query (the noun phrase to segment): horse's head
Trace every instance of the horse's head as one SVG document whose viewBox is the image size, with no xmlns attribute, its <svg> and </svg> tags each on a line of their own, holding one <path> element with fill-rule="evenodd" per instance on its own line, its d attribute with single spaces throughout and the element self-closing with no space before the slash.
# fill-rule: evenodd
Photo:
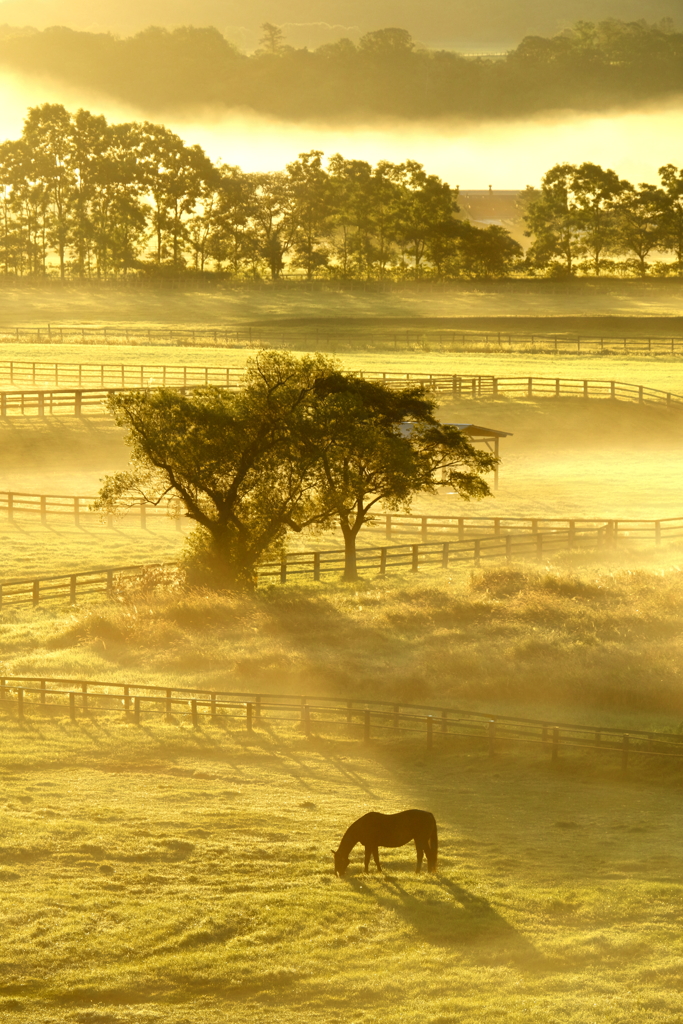
<svg viewBox="0 0 683 1024">
<path fill-rule="evenodd" d="M 336 851 L 332 850 L 335 867 L 335 874 L 340 877 L 344 875 L 349 863 L 349 856 L 338 850 Z"/>
</svg>

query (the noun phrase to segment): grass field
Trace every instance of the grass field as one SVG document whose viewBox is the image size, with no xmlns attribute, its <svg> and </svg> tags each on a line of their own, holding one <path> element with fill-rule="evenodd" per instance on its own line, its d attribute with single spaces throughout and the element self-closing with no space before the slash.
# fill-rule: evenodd
<svg viewBox="0 0 683 1024">
<path fill-rule="evenodd" d="M 632 555 L 568 554 L 553 566 L 501 566 L 474 572 L 468 570 L 373 577 L 352 586 L 335 581 L 263 588 L 251 597 L 126 591 L 110 602 L 103 599 L 71 608 L 54 604 L 4 609 L 0 623 L 1 669 L 5 674 L 201 686 L 223 691 L 248 689 L 394 700 L 443 702 L 528 717 L 568 715 L 628 728 L 679 730 L 683 723 L 681 684 L 681 606 L 683 586 L 679 549 L 663 552 L 659 563 Z"/>
<path fill-rule="evenodd" d="M 256 287 L 238 285 L 224 289 L 203 291 L 184 287 L 153 288 L 71 283 L 63 287 L 57 281 L 46 286 L 3 287 L 1 291 L 0 324 L 5 327 L 48 325 L 105 325 L 110 327 L 140 324 L 146 327 L 250 324 L 303 321 L 375 321 L 381 317 L 403 322 L 437 318 L 442 321 L 525 323 L 520 329 L 527 330 L 529 321 L 552 323 L 559 330 L 576 330 L 575 321 L 615 321 L 631 327 L 658 319 L 678 320 L 679 335 L 683 292 L 679 281 L 585 281 L 567 283 L 548 281 L 463 282 L 441 288 L 405 285 L 380 291 L 374 285 L 349 288 L 301 283 L 273 287 L 268 284 Z"/>
<path fill-rule="evenodd" d="M 440 1024 L 499 1021 L 512 1024 L 549 1021 L 672 1024 L 679 1019 L 683 966 L 683 869 L 677 775 L 635 770 L 624 780 L 609 762 L 569 757 L 553 770 L 544 755 L 503 754 L 491 761 L 479 751 L 423 750 L 407 744 L 363 746 L 351 741 L 254 734 L 151 723 L 141 728 L 111 720 L 73 724 L 41 720 L 1 726 L 0 769 L 4 793 L 0 878 L 0 1020 L 72 1024 L 186 1024 L 377 1021 Z M 358 850 L 345 879 L 334 878 L 330 852 L 351 820 L 372 807 L 394 810 L 413 805 L 432 809 L 440 827 L 440 870 L 436 876 L 414 876 L 412 848 L 384 852 L 384 875 L 360 873 Z"/>
<path fill-rule="evenodd" d="M 424 351 L 406 352 L 374 352 L 361 349 L 358 353 L 341 353 L 338 357 L 343 366 L 349 369 L 427 373 L 493 374 L 499 376 L 543 376 L 617 380 L 683 394 L 683 360 L 680 356 L 612 355 L 563 355 L 496 352 L 482 353 L 449 353 Z M 61 345 L 0 343 L 0 360 L 126 365 L 179 365 L 231 367 L 242 367 L 255 353 L 254 349 L 176 346 L 166 345 L 115 345 L 111 344 Z"/>
</svg>

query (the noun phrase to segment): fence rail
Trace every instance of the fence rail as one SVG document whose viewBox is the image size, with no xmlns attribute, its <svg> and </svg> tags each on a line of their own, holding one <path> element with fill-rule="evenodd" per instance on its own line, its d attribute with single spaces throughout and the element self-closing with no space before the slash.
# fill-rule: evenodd
<svg viewBox="0 0 683 1024">
<path fill-rule="evenodd" d="M 615 400 L 683 408 L 683 396 L 644 386 L 615 381 L 565 378 L 525 377 L 499 377 L 479 375 L 400 373 L 377 371 L 357 371 L 361 377 L 372 380 L 378 380 L 396 388 L 411 384 L 421 384 L 435 393 L 448 394 L 455 398 L 492 399 L 504 398 L 523 399 L 556 399 L 567 398 Z M 140 384 L 131 382 L 125 386 L 57 388 L 0 391 L 0 419 L 15 415 L 24 416 L 71 415 L 80 417 L 89 412 L 102 413 L 111 395 L 123 392 L 153 390 L 164 385 Z M 244 371 L 227 369 L 216 372 L 222 380 L 208 382 L 221 388 L 238 389 L 241 385 Z M 170 375 L 165 386 L 186 392 L 205 385 L 204 380 L 186 383 L 171 383 Z M 129 378 L 140 376 L 137 372 L 146 368 L 129 367 Z"/>
<path fill-rule="evenodd" d="M 157 504 L 141 500 L 136 504 L 113 513 L 102 513 L 91 509 L 97 498 L 93 496 L 53 495 L 38 495 L 19 492 L 0 492 L 0 515 L 10 522 L 26 517 L 39 517 L 43 525 L 53 518 L 63 521 L 70 518 L 77 527 L 85 522 L 104 521 L 108 527 L 113 527 L 116 519 L 125 516 L 136 517 L 141 528 L 145 528 L 149 518 L 174 520 L 177 530 L 181 531 L 183 519 L 179 499 L 164 499 Z"/>
<path fill-rule="evenodd" d="M 381 576 L 396 568 L 407 567 L 413 572 L 434 567 L 445 569 L 458 564 L 471 564 L 476 567 L 489 560 L 535 559 L 539 561 L 558 550 L 597 547 L 614 547 L 628 542 L 651 541 L 657 544 L 683 536 L 683 519 L 667 520 L 607 520 L 599 524 L 581 525 L 577 520 L 572 527 L 516 534 L 503 532 L 461 539 L 357 548 L 357 566 L 361 571 L 374 572 Z M 46 600 L 63 600 L 75 604 L 78 598 L 96 593 L 112 594 L 118 590 L 157 585 L 177 578 L 178 568 L 175 563 L 153 563 L 116 567 L 105 567 L 68 574 L 5 580 L 0 582 L 0 605 L 32 604 L 36 606 Z M 259 582 L 277 580 L 283 584 L 295 577 L 306 577 L 318 582 L 326 574 L 342 572 L 345 558 L 343 549 L 289 552 L 281 560 L 262 562 L 257 569 Z"/>
<path fill-rule="evenodd" d="M 490 536 L 499 537 L 512 533 L 548 534 L 560 531 L 581 532 L 601 529 L 612 538 L 646 539 L 658 542 L 683 535 L 683 517 L 673 517 L 654 520 L 618 519 L 603 517 L 582 518 L 506 517 L 472 517 L 399 513 L 380 513 L 364 528 L 361 538 L 382 532 L 388 541 L 400 537 L 417 538 L 424 543 L 447 536 L 462 541 L 469 538 Z M 120 517 L 133 517 L 144 530 L 149 518 L 173 520 L 178 531 L 182 528 L 183 518 L 179 499 L 165 498 L 158 504 L 142 501 L 111 514 L 91 510 L 97 496 L 39 495 L 17 492 L 0 492 L 0 516 L 10 523 L 25 517 L 39 518 L 43 526 L 52 518 L 62 521 L 69 518 L 77 526 L 85 522 L 104 521 L 111 528 Z"/>
<path fill-rule="evenodd" d="M 683 761 L 683 735 L 622 729 L 600 725 L 582 725 L 517 717 L 444 706 L 417 705 L 385 701 L 351 700 L 302 695 L 226 691 L 42 677 L 7 676 L 0 678 L 0 708 L 22 723 L 31 715 L 68 715 L 73 722 L 101 714 L 115 714 L 138 725 L 151 715 L 163 716 L 168 723 L 189 716 L 195 729 L 208 722 L 226 724 L 252 732 L 258 728 L 291 727 L 292 723 L 308 737 L 324 732 L 348 735 L 366 742 L 408 734 L 424 737 L 429 750 L 438 742 L 454 740 L 485 750 L 491 758 L 513 744 L 532 745 L 550 754 L 551 762 L 558 762 L 560 750 L 579 750 L 618 756 L 624 771 L 634 755 Z"/>
<path fill-rule="evenodd" d="M 390 351 L 524 351 L 530 348 L 560 354 L 615 353 L 659 353 L 678 354 L 683 352 L 683 338 L 674 336 L 660 337 L 608 337 L 596 335 L 561 335 L 542 332 L 518 333 L 491 331 L 459 331 L 439 329 L 397 330 L 375 328 L 371 333 L 339 329 L 291 330 L 273 327 L 238 327 L 226 326 L 215 328 L 197 327 L 175 328 L 109 327 L 105 328 L 59 327 L 47 324 L 43 327 L 0 329 L 0 341 L 22 344 L 132 344 L 235 348 L 281 347 L 290 349 L 315 347 L 352 349 L 360 344 Z"/>
</svg>

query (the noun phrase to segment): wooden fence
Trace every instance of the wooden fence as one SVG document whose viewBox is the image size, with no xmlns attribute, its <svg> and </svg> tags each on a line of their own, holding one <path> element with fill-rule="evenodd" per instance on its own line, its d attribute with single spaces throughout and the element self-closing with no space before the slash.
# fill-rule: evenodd
<svg viewBox="0 0 683 1024">
<path fill-rule="evenodd" d="M 683 396 L 644 386 L 615 381 L 565 378 L 527 377 L 502 377 L 470 375 L 402 373 L 358 371 L 366 379 L 380 380 L 396 388 L 411 384 L 421 384 L 435 393 L 448 394 L 455 398 L 490 399 L 506 398 L 521 399 L 556 399 L 567 398 L 615 400 L 683 408 Z M 0 391 L 0 419 L 14 415 L 25 416 L 70 415 L 79 417 L 88 412 L 101 414 L 105 409 L 109 396 L 122 392 L 155 390 L 150 385 L 138 386 L 131 383 L 125 387 L 63 388 Z M 238 389 L 242 381 L 241 371 L 222 370 L 223 381 L 215 386 Z M 201 382 L 184 385 L 167 383 L 167 387 L 186 392 L 205 385 Z M 138 368 L 130 368 L 132 377 Z"/>
<path fill-rule="evenodd" d="M 559 531 L 578 533 L 600 529 L 616 543 L 620 539 L 644 539 L 659 544 L 663 540 L 673 539 L 683 534 L 683 518 L 670 517 L 656 520 L 614 519 L 607 518 L 475 517 L 432 515 L 405 513 L 378 513 L 373 521 L 364 528 L 360 538 L 382 534 L 389 540 L 401 537 L 418 538 L 423 543 L 446 537 L 463 541 L 469 538 L 529 533 L 534 535 Z M 0 516 L 11 522 L 25 517 L 38 518 L 44 526 L 50 521 L 70 520 L 77 526 L 87 523 L 104 522 L 110 529 L 122 518 L 134 518 L 143 530 L 150 518 L 174 521 L 176 530 L 181 531 L 184 518 L 179 499 L 165 498 L 157 505 L 141 501 L 114 514 L 92 511 L 96 496 L 37 495 L 20 492 L 0 492 Z"/>
<path fill-rule="evenodd" d="M 122 509 L 115 514 L 91 510 L 97 497 L 54 495 L 37 495 L 20 492 L 0 492 L 0 515 L 10 522 L 27 517 L 39 517 L 42 524 L 47 524 L 48 519 L 62 521 L 69 519 L 77 526 L 87 523 L 104 521 L 108 527 L 113 527 L 120 517 L 135 517 L 142 529 L 146 528 L 148 519 L 172 519 L 175 523 L 176 530 L 181 531 L 183 519 L 179 499 L 163 499 L 159 504 L 149 503 L 143 500 L 128 508 Z"/>
<path fill-rule="evenodd" d="M 292 349 L 342 348 L 351 350 L 361 345 L 396 351 L 525 351 L 531 349 L 563 354 L 606 353 L 658 353 L 677 354 L 683 352 L 683 338 L 674 336 L 662 337 L 609 337 L 594 335 L 563 336 L 547 333 L 515 333 L 492 331 L 458 331 L 438 329 L 402 330 L 375 328 L 370 331 L 319 328 L 304 330 L 300 328 L 286 329 L 274 326 L 252 327 L 225 326 L 216 328 L 196 327 L 174 328 L 111 327 L 107 328 L 59 327 L 47 324 L 43 327 L 0 329 L 0 341 L 21 344 L 108 344 L 167 345 L 232 348 L 274 347 Z"/>
<path fill-rule="evenodd" d="M 46 677 L 0 676 L 0 707 L 22 724 L 33 715 L 68 716 L 73 722 L 108 713 L 138 725 L 156 715 L 171 723 L 190 717 L 194 729 L 213 722 L 252 733 L 260 727 L 271 732 L 294 727 L 309 737 L 320 734 L 349 736 L 364 742 L 402 736 L 423 737 L 428 749 L 450 740 L 495 756 L 512 745 L 525 744 L 547 752 L 553 762 L 558 762 L 561 751 L 579 750 L 617 756 L 624 771 L 634 756 L 683 760 L 683 735 L 622 729 L 600 725 L 584 725 L 479 712 L 459 708 L 368 700 L 343 700 L 318 696 L 227 691 Z"/>
<path fill-rule="evenodd" d="M 488 535 L 432 542 L 357 548 L 357 564 L 360 571 L 383 576 L 393 569 L 406 567 L 414 573 L 426 568 L 446 568 L 462 564 L 479 566 L 484 562 L 496 560 L 533 559 L 540 561 L 559 550 L 621 545 L 627 542 L 651 541 L 656 544 L 683 536 L 683 520 L 635 521 L 607 520 L 597 525 L 583 525 L 576 520 L 573 527 L 517 534 L 494 532 Z M 119 567 L 106 567 L 68 574 L 0 581 L 0 605 L 37 604 L 50 600 L 67 601 L 73 605 L 81 597 L 134 588 L 151 587 L 177 579 L 179 569 L 173 562 Z M 340 547 L 326 550 L 289 552 L 281 560 L 263 562 L 258 567 L 258 582 L 277 580 L 283 584 L 294 578 L 308 578 L 318 582 L 326 574 L 342 572 L 344 564 L 344 552 Z"/>
</svg>

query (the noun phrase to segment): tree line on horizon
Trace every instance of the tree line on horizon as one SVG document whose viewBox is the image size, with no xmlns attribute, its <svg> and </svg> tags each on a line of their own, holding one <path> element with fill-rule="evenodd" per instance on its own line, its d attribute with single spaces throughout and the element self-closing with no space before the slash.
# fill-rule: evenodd
<svg viewBox="0 0 683 1024">
<path fill-rule="evenodd" d="M 593 163 L 556 165 L 543 178 L 540 188 L 520 193 L 519 206 L 531 243 L 526 253 L 501 225 L 476 226 L 463 217 L 456 190 L 415 161 L 370 163 L 335 155 L 325 161 L 320 151 L 305 152 L 281 171 L 248 173 L 235 166 L 213 163 L 198 145 L 190 146 L 164 126 L 145 121 L 110 125 L 103 116 L 80 110 L 74 114 L 55 103 L 29 109 L 21 138 L 0 144 L 0 267 L 6 276 L 108 280 L 129 275 L 209 275 L 228 280 L 276 280 L 286 273 L 306 278 L 373 281 L 538 276 L 683 274 L 683 172 L 671 164 L 660 168 L 660 185 L 634 185 Z"/>
<path fill-rule="evenodd" d="M 215 28 L 182 27 L 172 30 L 153 26 L 127 39 L 55 26 L 44 30 L 0 28 L 0 66 L 25 74 L 49 76 L 79 88 L 95 89 L 155 116 L 196 106 L 245 107 L 264 114 L 298 120 L 313 117 L 443 117 L 518 116 L 553 109 L 599 110 L 683 91 L 683 35 L 669 19 L 655 24 L 610 19 L 596 23 L 583 21 L 553 37 L 527 36 L 510 53 L 474 58 L 447 50 L 428 49 L 417 44 L 405 28 L 385 28 L 364 34 L 357 43 L 346 37 L 312 50 L 289 46 L 281 28 L 266 22 L 258 50 L 245 55 Z"/>
</svg>

